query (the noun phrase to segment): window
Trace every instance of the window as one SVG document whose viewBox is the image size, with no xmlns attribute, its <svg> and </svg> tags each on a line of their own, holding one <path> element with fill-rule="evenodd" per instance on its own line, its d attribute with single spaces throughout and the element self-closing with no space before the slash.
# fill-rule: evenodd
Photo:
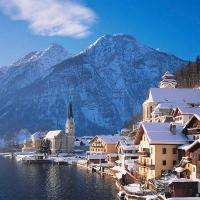
<svg viewBox="0 0 200 200">
<path fill-rule="evenodd" d="M 176 164 L 176 160 L 173 160 L 173 166 L 177 165 Z"/>
<path fill-rule="evenodd" d="M 195 167 L 193 167 L 193 172 L 195 172 Z"/>
<path fill-rule="evenodd" d="M 167 153 L 167 149 L 166 148 L 162 148 L 162 154 L 166 154 Z"/>
<path fill-rule="evenodd" d="M 163 160 L 163 165 L 166 165 L 166 160 Z"/>
<path fill-rule="evenodd" d="M 174 147 L 172 150 L 172 154 L 176 154 L 177 153 L 177 149 Z"/>
</svg>

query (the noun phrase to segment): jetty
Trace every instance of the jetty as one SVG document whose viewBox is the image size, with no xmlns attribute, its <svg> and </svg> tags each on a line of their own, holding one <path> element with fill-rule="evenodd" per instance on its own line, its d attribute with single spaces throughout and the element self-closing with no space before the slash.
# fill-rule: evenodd
<svg viewBox="0 0 200 200">
<path fill-rule="evenodd" d="M 53 161 L 54 160 L 50 158 L 49 160 L 49 158 L 42 155 L 36 155 L 38 156 L 34 155 L 32 156 L 27 156 L 22 158 L 23 163 L 29 164 L 44 163 L 52 163 Z"/>
</svg>

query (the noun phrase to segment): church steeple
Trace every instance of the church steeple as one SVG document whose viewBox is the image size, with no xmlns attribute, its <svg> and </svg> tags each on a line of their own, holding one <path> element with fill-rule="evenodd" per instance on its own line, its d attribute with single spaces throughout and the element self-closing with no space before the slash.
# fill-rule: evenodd
<svg viewBox="0 0 200 200">
<path fill-rule="evenodd" d="M 68 108 L 68 119 L 74 118 L 73 117 L 72 106 L 72 102 L 71 95 L 70 93 L 70 100 Z"/>
<path fill-rule="evenodd" d="M 66 127 L 67 143 L 67 147 L 68 153 L 70 153 L 74 150 L 75 134 L 75 124 L 73 116 L 72 106 L 72 102 L 71 93 L 70 95 L 70 99 L 68 109 L 68 115 L 66 121 Z"/>
</svg>

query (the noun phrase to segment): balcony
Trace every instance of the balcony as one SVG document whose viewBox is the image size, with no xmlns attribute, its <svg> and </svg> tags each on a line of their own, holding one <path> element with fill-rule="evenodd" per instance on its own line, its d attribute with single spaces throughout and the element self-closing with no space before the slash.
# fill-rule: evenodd
<svg viewBox="0 0 200 200">
<path fill-rule="evenodd" d="M 138 155 L 141 156 L 145 156 L 150 157 L 150 152 L 144 151 L 138 151 Z"/>
<path fill-rule="evenodd" d="M 95 146 L 92 147 L 96 148 L 103 148 L 103 146 L 99 145 Z"/>
<path fill-rule="evenodd" d="M 196 173 L 196 178 L 199 179 L 200 179 L 200 173 Z"/>
<path fill-rule="evenodd" d="M 150 164 L 146 164 L 146 168 L 153 170 L 155 169 L 155 165 Z"/>
<path fill-rule="evenodd" d="M 197 161 L 197 165 L 196 165 L 199 169 L 200 167 L 200 161 Z"/>
<path fill-rule="evenodd" d="M 197 160 L 194 158 L 192 158 L 192 165 L 197 165 Z"/>
<path fill-rule="evenodd" d="M 199 134 L 200 133 L 200 129 L 198 128 L 189 128 L 187 130 L 189 135 L 190 134 Z"/>
<path fill-rule="evenodd" d="M 142 161 L 135 160 L 134 163 L 135 164 L 139 166 L 140 167 L 146 167 L 146 163 L 140 162 Z"/>
</svg>

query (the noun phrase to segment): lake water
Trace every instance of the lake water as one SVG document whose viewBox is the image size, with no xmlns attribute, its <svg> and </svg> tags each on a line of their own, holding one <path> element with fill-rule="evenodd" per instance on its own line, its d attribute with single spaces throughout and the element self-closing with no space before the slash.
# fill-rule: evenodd
<svg viewBox="0 0 200 200">
<path fill-rule="evenodd" d="M 106 175 L 103 177 L 96 173 L 93 173 L 89 170 L 85 168 L 77 166 L 67 165 L 39 164 L 25 164 L 21 162 L 23 161 L 18 161 L 14 158 L 0 156 L 0 200 L 99 200 L 97 199 L 106 200 L 112 200 L 117 199 L 117 193 L 118 191 L 113 178 Z"/>
</svg>

